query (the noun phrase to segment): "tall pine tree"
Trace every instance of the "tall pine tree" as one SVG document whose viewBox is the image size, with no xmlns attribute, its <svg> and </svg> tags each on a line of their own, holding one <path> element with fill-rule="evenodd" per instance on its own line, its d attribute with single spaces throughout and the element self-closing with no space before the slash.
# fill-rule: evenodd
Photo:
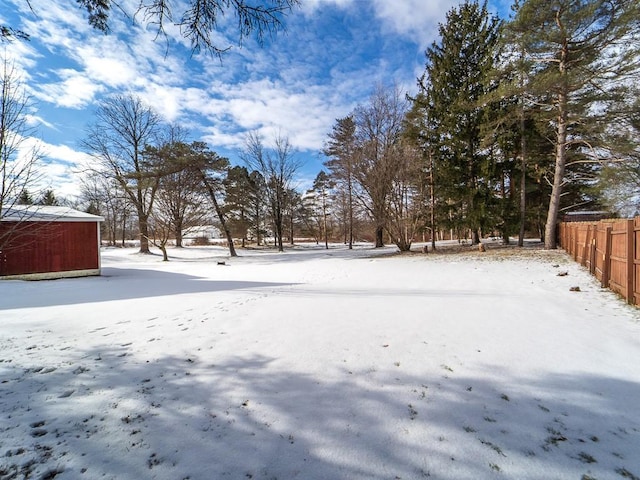
<svg viewBox="0 0 640 480">
<path fill-rule="evenodd" d="M 481 146 L 481 126 L 487 116 L 487 106 L 479 102 L 492 86 L 490 74 L 495 65 L 500 26 L 498 18 L 489 14 L 485 3 L 481 5 L 474 1 L 467 0 L 462 4 L 448 12 L 445 24 L 440 25 L 440 42 L 435 42 L 426 50 L 426 90 L 423 94 L 429 99 L 430 117 L 436 130 L 437 142 L 434 154 L 434 166 L 438 180 L 443 189 L 451 226 L 460 229 L 470 229 L 473 235 L 473 242 L 478 243 L 481 228 L 488 227 L 488 213 L 492 198 L 491 158 Z"/>
<path fill-rule="evenodd" d="M 337 179 L 345 188 L 347 195 L 348 221 L 348 241 L 349 249 L 353 249 L 354 201 L 354 163 L 356 159 L 356 125 L 352 115 L 343 118 L 337 119 L 326 143 L 323 152 L 329 159 L 324 163 L 329 169 L 333 177 Z"/>
<path fill-rule="evenodd" d="M 597 160 L 601 139 L 616 112 L 611 107 L 623 97 L 631 74 L 637 74 L 640 55 L 637 38 L 640 19 L 640 4 L 635 0 L 524 0 L 516 9 L 515 16 L 507 26 L 509 31 L 518 38 L 532 66 L 528 87 L 532 93 L 540 97 L 547 97 L 548 122 L 553 125 L 554 167 L 552 187 L 545 228 L 545 248 L 556 248 L 556 226 L 563 193 L 571 181 L 570 168 L 584 164 L 586 157 Z"/>
</svg>

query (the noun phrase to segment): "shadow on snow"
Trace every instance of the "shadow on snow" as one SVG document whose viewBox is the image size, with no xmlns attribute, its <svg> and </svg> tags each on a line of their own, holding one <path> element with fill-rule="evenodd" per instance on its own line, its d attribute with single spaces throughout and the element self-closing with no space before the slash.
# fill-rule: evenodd
<svg viewBox="0 0 640 480">
<path fill-rule="evenodd" d="M 9 414 L 0 435 L 0 468 L 7 472 L 30 463 L 31 474 L 62 473 L 61 478 L 89 478 L 138 479 L 143 478 L 202 479 L 215 478 L 322 479 L 452 479 L 515 478 L 522 479 L 639 478 L 640 425 L 636 408 L 640 390 L 636 383 L 593 375 L 561 375 L 539 378 L 515 378 L 506 372 L 499 383 L 485 378 L 456 377 L 455 371 L 438 377 L 407 375 L 398 370 L 336 371 L 329 382 L 311 374 L 278 369 L 278 359 L 261 356 L 215 357 L 215 353 L 168 356 L 145 360 L 132 356 L 131 346 L 64 353 L 67 360 L 55 369 L 13 363 L 0 394 L 0 407 Z"/>
<path fill-rule="evenodd" d="M 103 276 L 84 278 L 76 278 L 34 282 L 14 281 L 5 281 L 0 284 L 2 295 L 0 310 L 69 305 L 184 294 L 201 293 L 246 289 L 256 289 L 289 285 L 285 283 L 245 281 L 225 281 L 213 280 L 181 273 L 164 272 L 156 269 L 103 267 Z"/>
</svg>

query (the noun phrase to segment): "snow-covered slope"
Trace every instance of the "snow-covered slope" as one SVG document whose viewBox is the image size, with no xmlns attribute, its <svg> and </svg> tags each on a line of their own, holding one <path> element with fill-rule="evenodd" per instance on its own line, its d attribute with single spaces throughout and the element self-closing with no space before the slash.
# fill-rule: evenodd
<svg viewBox="0 0 640 480">
<path fill-rule="evenodd" d="M 159 256 L 139 256 L 133 250 L 111 249 L 103 253 L 103 277 L 37 282 L 0 282 L 0 478 L 99 479 L 465 479 L 640 479 L 640 314 L 605 290 L 561 252 L 511 251 L 453 255 L 385 255 L 393 250 L 299 248 L 281 254 L 243 250 L 240 258 L 228 259 L 223 249 L 194 247 L 170 252 L 173 261 L 164 264 Z"/>
</svg>

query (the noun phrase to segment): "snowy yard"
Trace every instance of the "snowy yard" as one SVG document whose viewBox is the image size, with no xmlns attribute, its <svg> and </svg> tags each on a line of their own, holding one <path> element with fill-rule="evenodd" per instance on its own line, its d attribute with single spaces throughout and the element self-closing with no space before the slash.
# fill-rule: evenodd
<svg viewBox="0 0 640 480">
<path fill-rule="evenodd" d="M 596 281 L 562 252 L 500 250 L 456 255 L 383 255 L 393 250 L 300 248 L 283 253 L 240 251 L 241 258 L 227 259 L 223 249 L 194 247 L 170 253 L 172 261 L 164 264 L 159 256 L 139 256 L 133 250 L 109 249 L 103 252 L 103 277 L 38 282 L 0 281 L 0 479 L 304 479 L 640 479 L 640 313 L 597 285 Z"/>
</svg>

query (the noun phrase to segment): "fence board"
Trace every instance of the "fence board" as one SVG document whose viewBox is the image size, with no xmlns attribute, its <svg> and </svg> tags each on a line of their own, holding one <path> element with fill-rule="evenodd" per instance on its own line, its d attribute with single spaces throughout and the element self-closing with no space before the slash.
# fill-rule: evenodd
<svg viewBox="0 0 640 480">
<path fill-rule="evenodd" d="M 632 220 L 602 220 L 598 222 L 563 222 L 560 227 L 559 236 L 561 246 L 574 260 L 587 268 L 601 283 L 603 287 L 608 288 L 624 297 L 631 304 L 640 305 L 640 216 Z"/>
<path fill-rule="evenodd" d="M 636 217 L 634 220 L 633 235 L 633 270 L 632 268 L 633 276 L 633 305 L 640 305 L 640 217 Z"/>
</svg>

